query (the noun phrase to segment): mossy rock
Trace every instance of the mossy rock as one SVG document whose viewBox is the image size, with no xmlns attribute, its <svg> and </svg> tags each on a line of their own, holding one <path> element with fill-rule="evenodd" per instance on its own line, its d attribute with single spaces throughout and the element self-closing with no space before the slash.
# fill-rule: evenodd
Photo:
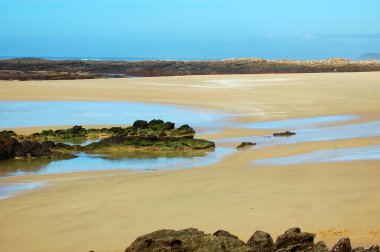
<svg viewBox="0 0 380 252">
<path fill-rule="evenodd" d="M 0 131 L 0 135 L 2 136 L 9 137 L 16 137 L 17 135 L 14 131 L 8 130 L 2 130 L 4 131 Z"/>
<path fill-rule="evenodd" d="M 156 150 L 177 150 L 192 149 L 196 150 L 201 149 L 207 149 L 215 147 L 215 143 L 205 140 L 200 139 L 184 138 L 176 138 L 170 137 L 162 138 L 155 136 L 149 136 L 145 137 L 137 136 L 117 136 L 113 137 L 107 138 L 98 142 L 92 143 L 88 145 L 83 147 L 83 151 L 101 151 L 109 149 L 128 147 L 135 148 L 150 148 Z"/>
</svg>

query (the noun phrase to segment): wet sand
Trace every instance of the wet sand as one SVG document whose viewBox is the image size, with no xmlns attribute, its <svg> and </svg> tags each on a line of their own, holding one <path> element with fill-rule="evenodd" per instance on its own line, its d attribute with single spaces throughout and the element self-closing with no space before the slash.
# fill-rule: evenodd
<svg viewBox="0 0 380 252">
<path fill-rule="evenodd" d="M 195 227 L 208 232 L 225 229 L 245 240 L 258 228 L 277 236 L 289 227 L 300 226 L 303 230 L 318 233 L 330 246 L 344 234 L 350 237 L 354 246 L 366 246 L 380 242 L 380 192 L 379 188 L 380 160 L 304 164 L 277 166 L 260 166 L 251 161 L 267 158 L 284 157 L 327 149 L 360 147 L 380 144 L 380 137 L 365 137 L 363 138 L 309 142 L 250 149 L 227 156 L 219 163 L 199 168 L 141 173 L 126 171 L 106 171 L 51 175 L 36 175 L 2 178 L 2 182 L 46 181 L 50 186 L 29 191 L 19 196 L 0 201 L 0 248 L 5 251 L 121 251 L 138 236 L 158 229 L 167 228 L 177 229 Z M 320 74 L 198 76 L 125 79 L 25 82 L 1 81 L 0 100 L 120 100 L 170 103 L 216 109 L 237 115 L 240 122 L 253 122 L 330 115 L 360 115 L 359 123 L 380 120 L 380 73 L 330 73 Z M 268 134 L 269 130 L 239 129 L 226 128 L 222 131 L 205 136 L 213 139 Z M 352 122 L 339 122 L 340 126 Z M 226 143 L 231 146 L 237 143 Z"/>
</svg>

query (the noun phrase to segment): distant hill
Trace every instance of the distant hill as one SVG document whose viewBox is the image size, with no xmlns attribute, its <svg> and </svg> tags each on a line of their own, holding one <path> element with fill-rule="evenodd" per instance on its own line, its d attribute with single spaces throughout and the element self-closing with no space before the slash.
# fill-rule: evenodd
<svg viewBox="0 0 380 252">
<path fill-rule="evenodd" d="M 380 53 L 366 53 L 368 54 L 364 54 L 359 57 L 359 60 L 380 60 Z"/>
</svg>

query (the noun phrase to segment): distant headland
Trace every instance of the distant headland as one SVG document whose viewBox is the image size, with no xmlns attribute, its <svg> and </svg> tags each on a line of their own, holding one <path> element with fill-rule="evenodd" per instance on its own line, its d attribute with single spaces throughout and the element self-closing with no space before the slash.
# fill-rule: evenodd
<svg viewBox="0 0 380 252">
<path fill-rule="evenodd" d="M 228 59 L 222 60 L 200 60 L 188 61 L 166 60 L 131 60 L 127 61 L 119 60 L 56 60 L 36 58 L 16 58 L 0 60 L 0 80 L 59 80 L 82 79 L 109 78 L 146 77 L 163 76 L 203 75 L 218 74 L 255 74 L 278 73 L 308 73 L 331 72 L 359 72 L 380 71 L 380 61 L 376 60 L 364 60 L 354 61 L 341 58 L 337 58 L 322 60 L 269 60 L 254 58 Z"/>
</svg>

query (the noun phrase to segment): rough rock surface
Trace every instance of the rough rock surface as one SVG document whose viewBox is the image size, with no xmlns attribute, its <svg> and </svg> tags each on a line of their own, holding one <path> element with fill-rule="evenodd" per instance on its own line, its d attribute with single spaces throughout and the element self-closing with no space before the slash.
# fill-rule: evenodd
<svg viewBox="0 0 380 252">
<path fill-rule="evenodd" d="M 253 252 L 252 248 L 247 245 L 238 239 L 230 236 L 220 235 L 222 236 L 211 235 L 191 228 L 178 231 L 170 230 L 161 230 L 139 237 L 124 251 L 127 252 L 188 252 L 192 251 L 197 252 L 204 252 L 208 251 L 219 252 L 224 252 L 228 251 L 233 252 Z"/>
<path fill-rule="evenodd" d="M 272 237 L 268 233 L 261 231 L 256 231 L 249 239 L 247 242 L 247 244 L 253 248 L 255 252 L 273 252 L 275 249 Z"/>
<path fill-rule="evenodd" d="M 331 251 L 332 252 L 351 252 L 351 246 L 350 239 L 346 237 L 341 239 L 340 239 L 336 245 L 335 244 Z"/>
<path fill-rule="evenodd" d="M 275 246 L 277 250 L 282 249 L 286 249 L 283 251 L 303 251 L 301 250 L 309 247 L 314 245 L 314 239 L 316 235 L 312 233 L 305 233 L 301 232 L 300 228 L 292 228 L 287 230 L 284 234 L 280 235 L 276 240 Z"/>
<path fill-rule="evenodd" d="M 16 149 L 19 144 L 17 140 L 14 138 L 0 135 L 0 160 L 4 160 L 14 158 L 15 156 Z"/>
<path fill-rule="evenodd" d="M 74 155 L 67 153 L 63 153 L 56 151 L 51 151 L 58 145 L 53 142 L 46 141 L 42 143 L 27 140 L 20 142 L 16 139 L 12 137 L 0 136 L 0 160 L 13 159 L 13 158 L 22 159 L 40 158 L 57 159 L 63 159 L 76 157 Z"/>
<path fill-rule="evenodd" d="M 262 231 L 256 231 L 246 243 L 238 239 L 238 237 L 224 230 L 218 230 L 213 235 L 205 233 L 196 229 L 191 228 L 178 231 L 170 230 L 160 230 L 137 238 L 124 252 L 206 252 L 210 251 L 215 252 L 330 252 L 330 250 L 322 240 L 317 243 L 314 243 L 315 234 L 303 232 L 298 228 L 291 228 L 277 238 L 275 244 L 269 234 Z M 341 238 L 331 251 L 332 252 L 379 252 L 379 246 L 373 246 L 368 249 L 358 248 L 351 250 L 350 240 L 347 238 Z"/>
</svg>

